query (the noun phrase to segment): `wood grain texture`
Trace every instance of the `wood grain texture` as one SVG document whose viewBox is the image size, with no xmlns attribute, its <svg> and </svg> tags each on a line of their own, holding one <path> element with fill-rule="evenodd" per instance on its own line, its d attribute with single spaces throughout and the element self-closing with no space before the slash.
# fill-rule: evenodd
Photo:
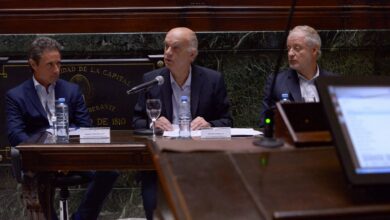
<svg viewBox="0 0 390 220">
<path fill-rule="evenodd" d="M 227 1 L 207 0 L 190 1 L 186 0 L 168 2 L 160 0 L 149 1 L 145 2 L 116 0 L 112 1 L 66 1 L 62 0 L 50 1 L 2 0 L 0 11 L 0 33 L 4 34 L 15 33 L 94 33 L 117 32 L 164 32 L 176 26 L 187 26 L 196 31 L 247 31 L 270 30 L 281 30 L 285 28 L 290 8 L 291 1 L 264 1 L 245 0 L 241 1 L 231 0 Z M 340 0 L 318 1 L 301 0 L 297 3 L 292 25 L 305 24 L 313 26 L 320 30 L 345 29 L 389 29 L 390 2 L 386 1 Z"/>
</svg>

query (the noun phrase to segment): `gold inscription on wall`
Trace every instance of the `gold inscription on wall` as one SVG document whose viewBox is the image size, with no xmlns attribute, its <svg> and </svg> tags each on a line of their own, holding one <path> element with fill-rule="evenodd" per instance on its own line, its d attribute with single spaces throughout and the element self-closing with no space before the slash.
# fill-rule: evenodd
<svg viewBox="0 0 390 220">
<path fill-rule="evenodd" d="M 62 65 L 61 70 L 62 78 L 66 79 L 79 85 L 82 90 L 88 110 L 92 117 L 94 126 L 109 126 L 115 129 L 131 128 L 132 113 L 133 107 L 136 102 L 137 96 L 128 96 L 125 91 L 141 82 L 143 73 L 147 72 L 155 68 L 152 63 L 114 63 L 106 64 L 98 63 L 88 64 L 84 63 L 82 64 L 66 64 Z"/>
<path fill-rule="evenodd" d="M 112 118 L 100 117 L 101 118 L 96 118 L 94 122 L 97 126 L 111 126 L 109 125 L 116 126 L 123 126 L 127 125 L 127 119 L 123 117 L 116 117 Z"/>
<path fill-rule="evenodd" d="M 87 109 L 93 121 L 93 126 L 105 126 L 114 129 L 132 129 L 132 124 L 133 109 L 137 99 L 136 95 L 130 96 L 125 93 L 128 89 L 142 82 L 142 75 L 154 69 L 154 63 L 147 61 L 149 60 L 131 59 L 127 60 L 123 59 L 97 59 L 95 60 L 76 60 L 78 61 L 63 60 L 60 71 L 61 73 L 60 78 L 79 85 L 85 101 Z M 31 77 L 31 71 L 27 62 L 23 61 L 13 62 L 3 64 L 0 68 L 0 82 L 3 83 L 0 89 L 3 94 L 10 89 Z M 2 133 L 0 137 L 5 137 L 5 127 L 2 122 Z M 0 107 L 4 106 L 4 100 L 2 100 Z"/>
<path fill-rule="evenodd" d="M 90 66 L 84 65 L 82 66 L 69 66 L 61 67 L 61 73 L 87 73 L 94 74 L 112 79 L 117 81 L 127 86 L 128 88 L 131 84 L 130 81 L 122 74 L 106 69 L 102 67 L 96 66 Z"/>
<path fill-rule="evenodd" d="M 9 77 L 8 76 L 8 74 L 7 73 L 3 71 L 4 72 L 0 72 L 0 77 L 5 78 Z"/>
<path fill-rule="evenodd" d="M 96 105 L 88 107 L 88 110 L 90 113 L 100 111 L 107 110 L 105 111 L 115 112 L 116 110 L 116 106 L 108 104 L 98 104 L 100 105 Z"/>
<path fill-rule="evenodd" d="M 111 124 L 115 126 L 122 126 L 127 125 L 127 119 L 123 117 L 115 117 L 111 119 Z"/>
<path fill-rule="evenodd" d="M 60 78 L 79 85 L 82 93 L 89 113 L 93 122 L 93 126 L 110 127 L 117 130 L 132 129 L 132 123 L 133 109 L 137 99 L 137 95 L 129 96 L 125 92 L 132 87 L 142 82 L 142 75 L 154 69 L 154 63 L 146 59 L 101 59 L 87 60 L 80 59 L 78 60 L 62 60 L 61 71 Z M 31 70 L 26 60 L 10 60 L 4 63 L 2 62 L 0 66 L 0 93 L 4 95 L 8 90 L 31 78 Z M 5 116 L 0 124 L 0 154 L 2 158 L 1 164 L 9 161 L 9 144 L 7 140 L 5 121 Z M 5 113 L 5 98 L 0 99 L 0 112 L 4 117 Z"/>
</svg>

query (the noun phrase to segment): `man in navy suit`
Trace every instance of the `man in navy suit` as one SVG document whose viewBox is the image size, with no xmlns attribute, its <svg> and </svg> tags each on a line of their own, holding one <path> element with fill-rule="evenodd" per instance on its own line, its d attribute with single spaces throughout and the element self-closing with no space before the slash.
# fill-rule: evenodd
<svg viewBox="0 0 390 220">
<path fill-rule="evenodd" d="M 51 117 L 55 112 L 55 100 L 64 97 L 69 109 L 69 120 L 70 126 L 77 127 L 87 127 L 91 126 L 91 120 L 83 99 L 80 88 L 75 84 L 59 79 L 61 63 L 61 45 L 56 41 L 50 38 L 44 37 L 39 37 L 32 42 L 29 57 L 29 63 L 34 76 L 6 93 L 6 105 L 8 136 L 9 141 L 12 146 L 16 146 L 25 141 L 34 134 L 45 130 L 52 125 Z M 92 172 L 78 172 L 79 175 L 83 175 L 92 180 L 88 187 L 87 191 L 77 211 L 73 216 L 73 219 L 97 219 L 105 199 L 110 192 L 119 174 L 113 171 L 101 172 Z M 51 219 L 56 219 L 58 216 L 50 216 Z"/>
<path fill-rule="evenodd" d="M 154 87 L 149 91 L 140 95 L 134 111 L 133 122 L 134 128 L 149 128 L 150 122 L 148 119 L 145 108 L 145 103 L 146 99 L 153 98 L 160 99 L 162 103 L 162 108 L 161 115 L 156 122 L 156 127 L 165 130 L 173 130 L 173 124 L 178 124 L 178 113 L 180 97 L 184 95 L 188 97 L 191 107 L 191 114 L 193 119 L 191 123 L 191 129 L 194 130 L 210 127 L 232 127 L 232 121 L 229 100 L 227 96 L 226 87 L 221 73 L 213 70 L 192 64 L 198 53 L 198 43 L 196 35 L 192 30 L 184 27 L 174 28 L 168 32 L 165 38 L 164 60 L 166 67 L 144 74 L 144 82 L 152 80 L 159 75 L 164 77 L 164 85 Z M 153 219 L 153 211 L 156 207 L 157 179 L 155 172 L 141 172 L 142 194 L 147 219 Z"/>
<path fill-rule="evenodd" d="M 288 62 L 290 68 L 277 74 L 275 84 L 273 91 L 270 92 L 273 75 L 270 76 L 267 81 L 264 88 L 264 98 L 262 102 L 262 110 L 260 120 L 261 125 L 263 125 L 264 115 L 267 109 L 274 108 L 276 102 L 280 101 L 282 94 L 286 94 L 291 102 L 319 102 L 319 96 L 315 85 L 315 81 L 318 77 L 335 75 L 334 74 L 319 68 L 317 61 L 320 57 L 321 53 L 321 40 L 316 30 L 308 26 L 297 26 L 291 30 L 287 39 Z"/>
</svg>

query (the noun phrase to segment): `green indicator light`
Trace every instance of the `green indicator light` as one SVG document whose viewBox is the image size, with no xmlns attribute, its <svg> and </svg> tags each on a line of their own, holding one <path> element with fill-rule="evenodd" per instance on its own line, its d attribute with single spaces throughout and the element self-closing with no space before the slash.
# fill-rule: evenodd
<svg viewBox="0 0 390 220">
<path fill-rule="evenodd" d="M 268 159 L 265 157 L 261 157 L 260 160 L 260 166 L 266 166 L 268 163 Z"/>
<path fill-rule="evenodd" d="M 266 118 L 265 121 L 266 124 L 270 124 L 271 123 L 271 119 L 270 118 Z"/>
</svg>

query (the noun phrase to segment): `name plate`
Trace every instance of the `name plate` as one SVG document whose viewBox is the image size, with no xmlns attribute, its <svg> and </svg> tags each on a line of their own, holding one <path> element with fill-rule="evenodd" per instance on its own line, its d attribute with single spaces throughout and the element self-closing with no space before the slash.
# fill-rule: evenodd
<svg viewBox="0 0 390 220">
<path fill-rule="evenodd" d="M 80 135 L 80 139 L 110 139 L 110 128 L 108 127 L 93 127 L 89 128 L 81 128 L 79 129 Z"/>
<path fill-rule="evenodd" d="M 214 128 L 202 129 L 201 132 L 201 139 L 230 139 L 231 137 L 231 128 L 229 127 L 212 127 Z"/>
<path fill-rule="evenodd" d="M 111 142 L 110 138 L 81 138 L 80 141 L 81 144 L 86 143 L 109 143 Z"/>
</svg>

